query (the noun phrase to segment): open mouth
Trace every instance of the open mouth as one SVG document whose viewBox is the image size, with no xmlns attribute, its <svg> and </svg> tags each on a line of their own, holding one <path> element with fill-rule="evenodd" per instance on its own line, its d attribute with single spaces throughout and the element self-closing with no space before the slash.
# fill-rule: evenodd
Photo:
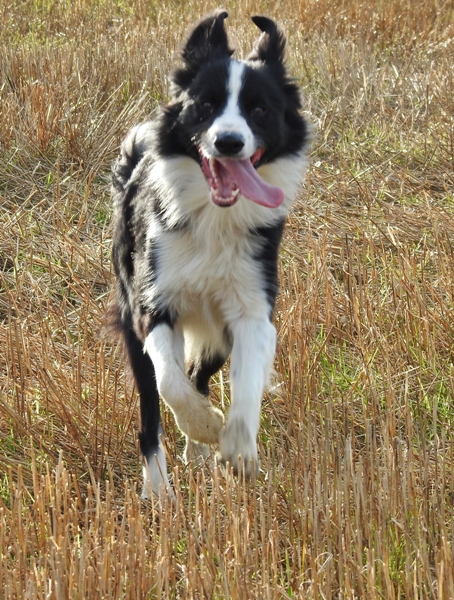
<svg viewBox="0 0 454 600">
<path fill-rule="evenodd" d="M 262 179 L 255 168 L 263 153 L 264 149 L 258 149 L 249 159 L 219 158 L 208 158 L 199 150 L 201 161 L 201 167 L 209 185 L 211 201 L 219 206 L 226 207 L 234 205 L 237 201 L 240 194 L 256 203 L 269 208 L 275 208 L 281 205 L 285 197 L 283 190 L 269 184 Z"/>
</svg>

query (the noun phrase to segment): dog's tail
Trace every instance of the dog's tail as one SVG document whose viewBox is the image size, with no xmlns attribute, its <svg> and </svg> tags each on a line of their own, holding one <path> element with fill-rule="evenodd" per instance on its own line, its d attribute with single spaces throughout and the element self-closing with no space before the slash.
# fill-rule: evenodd
<svg viewBox="0 0 454 600">
<path fill-rule="evenodd" d="M 112 171 L 112 191 L 115 199 L 117 195 L 122 195 L 133 177 L 134 171 L 143 158 L 147 150 L 152 144 L 151 139 L 153 135 L 153 126 L 149 121 L 132 128 L 123 142 L 121 148 L 121 154 L 117 161 L 114 163 Z"/>
</svg>

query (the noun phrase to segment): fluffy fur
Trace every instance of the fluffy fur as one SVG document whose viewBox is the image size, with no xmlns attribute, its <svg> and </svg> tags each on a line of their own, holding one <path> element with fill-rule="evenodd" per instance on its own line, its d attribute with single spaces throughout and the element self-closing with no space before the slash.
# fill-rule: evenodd
<svg viewBox="0 0 454 600">
<path fill-rule="evenodd" d="M 258 468 L 256 439 L 259 427 L 261 398 L 272 367 L 276 344 L 276 332 L 271 320 L 277 291 L 277 257 L 285 220 L 302 180 L 306 163 L 307 137 L 298 88 L 289 77 L 284 66 L 285 37 L 275 23 L 266 17 L 253 17 L 253 21 L 262 32 L 251 54 L 243 61 L 233 60 L 224 25 L 227 12 L 219 11 L 199 22 L 188 36 L 182 51 L 183 65 L 172 73 L 172 99 L 154 120 L 133 128 L 122 144 L 121 156 L 113 168 L 113 195 L 115 210 L 113 259 L 116 276 L 115 302 L 118 319 L 140 397 L 141 421 L 140 444 L 144 462 L 144 498 L 165 491 L 172 493 L 167 475 L 159 403 L 159 395 L 172 410 L 180 430 L 187 436 L 186 457 L 207 456 L 209 444 L 219 444 L 221 460 L 248 473 Z M 230 354 L 231 404 L 226 425 L 222 413 L 209 402 L 209 379 L 220 369 Z"/>
</svg>

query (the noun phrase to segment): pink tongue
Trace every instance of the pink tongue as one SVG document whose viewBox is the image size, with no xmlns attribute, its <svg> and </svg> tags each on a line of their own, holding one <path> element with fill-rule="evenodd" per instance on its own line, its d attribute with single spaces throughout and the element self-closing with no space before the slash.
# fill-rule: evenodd
<svg viewBox="0 0 454 600">
<path fill-rule="evenodd" d="M 264 181 L 259 175 L 250 160 L 217 159 L 220 164 L 226 169 L 239 188 L 242 194 L 249 199 L 265 207 L 275 208 L 281 205 L 285 198 L 284 192 L 279 188 L 273 186 Z"/>
</svg>

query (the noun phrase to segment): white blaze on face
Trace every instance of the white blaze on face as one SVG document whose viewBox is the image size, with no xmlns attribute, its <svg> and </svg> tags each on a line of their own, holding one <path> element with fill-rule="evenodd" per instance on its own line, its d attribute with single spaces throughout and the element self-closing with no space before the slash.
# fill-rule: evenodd
<svg viewBox="0 0 454 600">
<path fill-rule="evenodd" d="M 235 133 L 241 135 L 244 140 L 244 147 L 234 158 L 241 159 L 250 158 L 256 150 L 256 144 L 253 133 L 241 113 L 239 103 L 239 98 L 242 86 L 245 67 L 243 63 L 232 60 L 229 66 L 229 76 L 227 88 L 228 98 L 227 103 L 223 112 L 220 116 L 216 118 L 206 135 L 206 141 L 210 155 L 215 156 L 219 154 L 215 146 L 215 141 L 220 134 L 231 133 Z"/>
<path fill-rule="evenodd" d="M 256 170 L 255 166 L 260 159 L 266 149 L 258 147 L 257 141 L 252 131 L 240 110 L 240 98 L 246 67 L 244 63 L 232 60 L 229 64 L 227 88 L 227 102 L 221 115 L 217 117 L 206 133 L 200 148 L 202 170 L 208 182 L 211 200 L 218 206 L 231 206 L 236 203 L 240 196 L 240 192 L 246 198 L 268 208 L 275 208 L 281 205 L 285 198 L 283 190 L 267 183 Z M 238 151 L 231 154 L 223 154 L 221 142 L 225 134 L 233 134 L 236 139 L 244 143 L 243 147 Z"/>
</svg>

